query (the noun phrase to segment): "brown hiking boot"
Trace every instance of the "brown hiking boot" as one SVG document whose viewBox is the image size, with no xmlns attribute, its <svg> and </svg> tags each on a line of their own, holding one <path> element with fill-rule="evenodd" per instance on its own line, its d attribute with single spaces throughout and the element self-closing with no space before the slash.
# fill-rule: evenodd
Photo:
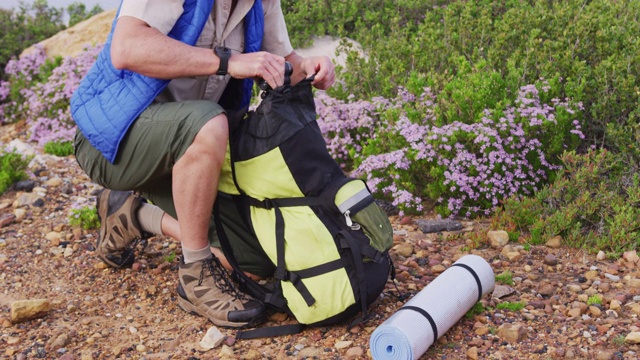
<svg viewBox="0 0 640 360">
<path fill-rule="evenodd" d="M 97 198 L 97 211 L 101 226 L 97 242 L 96 251 L 101 260 L 110 266 L 117 268 L 128 267 L 133 264 L 135 256 L 135 248 L 139 242 L 146 239 L 152 234 L 142 231 L 137 219 L 136 213 L 143 199 L 130 191 L 119 191 L 104 189 L 99 194 Z"/>
<path fill-rule="evenodd" d="M 181 261 L 179 267 L 178 304 L 183 310 L 197 314 L 207 318 L 217 326 L 237 328 L 255 326 L 266 320 L 264 305 L 259 301 L 249 298 L 237 289 L 218 259 L 213 256 L 205 260 L 187 264 Z"/>
</svg>

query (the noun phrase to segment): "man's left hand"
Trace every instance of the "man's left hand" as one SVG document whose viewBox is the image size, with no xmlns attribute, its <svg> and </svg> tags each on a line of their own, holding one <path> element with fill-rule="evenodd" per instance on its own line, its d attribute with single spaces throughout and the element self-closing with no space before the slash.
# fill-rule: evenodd
<svg viewBox="0 0 640 360">
<path fill-rule="evenodd" d="M 332 86 L 335 81 L 335 66 L 329 57 L 325 56 L 312 56 L 303 58 L 300 64 L 301 70 L 308 76 L 315 75 L 312 85 L 318 89 L 325 90 Z"/>
</svg>

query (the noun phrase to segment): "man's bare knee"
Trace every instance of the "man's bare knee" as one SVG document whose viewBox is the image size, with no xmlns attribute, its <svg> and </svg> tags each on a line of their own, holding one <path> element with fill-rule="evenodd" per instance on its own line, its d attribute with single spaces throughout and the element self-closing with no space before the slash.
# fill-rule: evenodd
<svg viewBox="0 0 640 360">
<path fill-rule="evenodd" d="M 185 155 L 199 157 L 205 156 L 219 158 L 223 158 L 225 153 L 228 139 L 228 127 L 226 115 L 220 114 L 208 121 L 198 132 L 190 146 L 187 149 Z"/>
</svg>

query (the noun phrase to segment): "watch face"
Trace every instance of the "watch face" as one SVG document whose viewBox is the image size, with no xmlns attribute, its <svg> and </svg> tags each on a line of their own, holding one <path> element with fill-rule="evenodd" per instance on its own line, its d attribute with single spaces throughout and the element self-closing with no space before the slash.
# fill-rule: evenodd
<svg viewBox="0 0 640 360">
<path fill-rule="evenodd" d="M 216 47 L 215 50 L 217 54 L 224 55 L 230 55 L 231 51 L 232 50 L 226 47 Z"/>
</svg>

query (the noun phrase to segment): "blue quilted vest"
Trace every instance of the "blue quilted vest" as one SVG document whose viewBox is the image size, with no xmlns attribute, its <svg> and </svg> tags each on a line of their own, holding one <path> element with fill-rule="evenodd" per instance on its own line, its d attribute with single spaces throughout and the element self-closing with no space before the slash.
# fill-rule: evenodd
<svg viewBox="0 0 640 360">
<path fill-rule="evenodd" d="M 86 75 L 72 97 L 70 104 L 72 116 L 82 133 L 110 162 L 114 163 L 120 143 L 134 121 L 153 101 L 158 94 L 167 86 L 170 80 L 165 80 L 148 77 L 126 70 L 117 70 L 112 66 L 110 51 L 113 32 L 117 18 L 117 14 L 111 31 L 103 48 L 92 67 Z M 190 45 L 195 44 L 211 12 L 214 0 L 185 0 L 184 11 L 168 35 L 173 38 Z M 256 1 L 244 20 L 245 32 L 245 52 L 261 51 L 264 29 L 264 14 L 261 0 Z M 253 79 L 244 79 L 242 106 L 247 106 L 250 102 Z"/>
</svg>

